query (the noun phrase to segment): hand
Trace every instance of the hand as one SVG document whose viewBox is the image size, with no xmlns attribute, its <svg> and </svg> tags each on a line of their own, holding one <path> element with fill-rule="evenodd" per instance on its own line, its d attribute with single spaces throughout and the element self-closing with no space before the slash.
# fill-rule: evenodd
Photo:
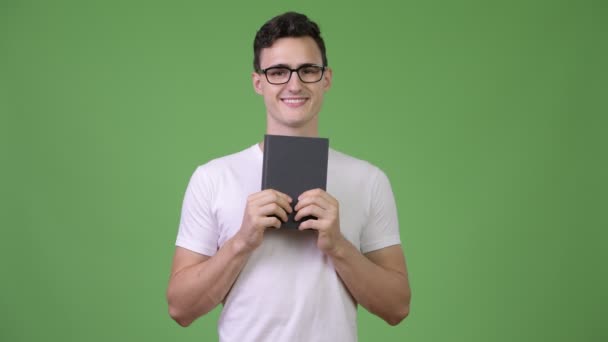
<svg viewBox="0 0 608 342">
<path fill-rule="evenodd" d="M 309 229 L 313 229 L 318 232 L 317 245 L 319 249 L 330 256 L 336 253 L 344 238 L 340 231 L 339 216 L 339 204 L 337 200 L 325 191 L 321 189 L 314 189 L 302 193 L 298 198 L 298 203 L 295 208 L 296 211 L 295 222 L 307 216 L 313 216 L 318 219 L 310 219 L 300 223 L 299 230 Z"/>
<path fill-rule="evenodd" d="M 272 189 L 268 189 L 249 195 L 244 213 L 242 224 L 240 229 L 234 237 L 243 242 L 245 251 L 253 251 L 262 243 L 264 231 L 268 228 L 280 228 L 281 221 L 286 222 L 288 218 L 288 213 L 292 212 L 291 204 L 292 200 L 288 195 Z"/>
</svg>

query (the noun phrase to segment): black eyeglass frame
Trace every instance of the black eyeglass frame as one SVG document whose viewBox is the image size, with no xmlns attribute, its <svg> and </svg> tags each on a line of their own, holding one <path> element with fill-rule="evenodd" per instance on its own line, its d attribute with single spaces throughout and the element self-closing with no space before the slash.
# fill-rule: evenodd
<svg viewBox="0 0 608 342">
<path fill-rule="evenodd" d="M 324 73 L 327 68 L 327 65 L 313 64 L 304 64 L 295 69 L 292 69 L 286 66 L 274 66 L 264 69 L 260 69 L 259 73 L 264 74 L 268 82 L 269 83 L 275 85 L 279 85 L 288 83 L 291 79 L 293 73 L 296 72 L 301 82 L 306 83 L 315 83 L 319 82 L 323 79 Z M 299 73 L 300 70 L 308 67 L 317 67 L 321 68 L 321 74 L 319 80 L 310 82 L 308 81 L 304 81 Z M 277 83 L 270 81 L 268 77 L 267 72 L 274 69 L 280 69 L 289 70 L 289 76 L 285 82 Z"/>
</svg>

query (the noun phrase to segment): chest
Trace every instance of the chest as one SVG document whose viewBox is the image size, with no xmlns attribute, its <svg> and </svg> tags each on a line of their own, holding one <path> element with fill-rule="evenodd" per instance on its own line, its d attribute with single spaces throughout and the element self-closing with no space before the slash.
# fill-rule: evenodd
<svg viewBox="0 0 608 342">
<path fill-rule="evenodd" d="M 220 233 L 218 243 L 220 247 L 240 229 L 247 201 L 248 196 L 259 191 L 261 187 L 261 167 L 248 170 L 229 170 L 223 175 L 218 187 L 214 203 L 214 212 Z M 367 221 L 367 199 L 363 191 L 355 191 L 360 188 L 353 184 L 353 180 L 330 173 L 328 175 L 328 182 L 327 191 L 338 200 L 340 207 L 340 226 L 342 234 L 357 247 L 359 247 L 361 232 Z"/>
</svg>

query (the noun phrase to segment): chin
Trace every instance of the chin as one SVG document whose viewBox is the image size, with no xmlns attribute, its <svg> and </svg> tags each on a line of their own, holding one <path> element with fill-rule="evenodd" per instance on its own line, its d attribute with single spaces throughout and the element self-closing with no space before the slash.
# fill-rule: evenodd
<svg viewBox="0 0 608 342">
<path fill-rule="evenodd" d="M 285 116 L 284 118 L 284 122 L 290 127 L 297 128 L 305 126 L 314 120 L 315 116 L 311 116 L 307 114 L 305 115 L 301 115 L 293 116 L 295 115 Z"/>
<path fill-rule="evenodd" d="M 316 117 L 317 116 L 310 113 L 311 112 L 297 110 L 299 111 L 288 110 L 290 111 L 283 111 L 269 116 L 268 119 L 270 119 L 280 126 L 297 129 L 309 125 L 313 122 Z"/>
</svg>

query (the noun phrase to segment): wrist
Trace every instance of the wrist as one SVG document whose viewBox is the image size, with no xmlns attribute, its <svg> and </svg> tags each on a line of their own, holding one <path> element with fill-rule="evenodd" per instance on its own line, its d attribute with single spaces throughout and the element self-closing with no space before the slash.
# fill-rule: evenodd
<svg viewBox="0 0 608 342">
<path fill-rule="evenodd" d="M 231 249 L 234 255 L 237 256 L 250 254 L 253 250 L 246 241 L 246 240 L 240 238 L 239 234 L 234 235 L 230 240 L 230 243 Z"/>
<path fill-rule="evenodd" d="M 331 249 L 326 253 L 333 259 L 341 259 L 345 258 L 350 243 L 341 233 L 339 237 L 336 241 L 332 249 Z"/>
</svg>

